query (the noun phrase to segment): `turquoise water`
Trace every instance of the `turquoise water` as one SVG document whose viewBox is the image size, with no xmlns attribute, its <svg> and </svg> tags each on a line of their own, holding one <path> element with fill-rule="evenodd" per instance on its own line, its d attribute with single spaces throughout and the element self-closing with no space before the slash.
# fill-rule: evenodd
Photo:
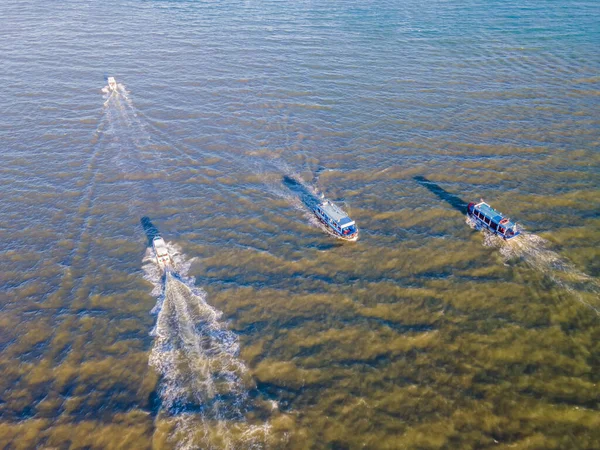
<svg viewBox="0 0 600 450">
<path fill-rule="evenodd" d="M 6 0 L 0 4 L 0 140 L 2 147 L 0 214 L 0 444 L 9 448 L 599 448 L 600 216 L 599 209 L 600 4 L 592 1 L 430 1 L 187 1 L 21 2 Z M 357 243 L 343 243 L 325 233 L 284 177 L 291 177 L 332 199 L 355 219 L 362 235 Z M 503 244 L 466 224 L 463 205 L 481 197 L 525 228 L 523 239 Z M 179 278 L 161 281 L 141 219 L 148 216 L 176 254 Z M 114 96 L 102 91 L 111 75 L 121 84 Z"/>
</svg>

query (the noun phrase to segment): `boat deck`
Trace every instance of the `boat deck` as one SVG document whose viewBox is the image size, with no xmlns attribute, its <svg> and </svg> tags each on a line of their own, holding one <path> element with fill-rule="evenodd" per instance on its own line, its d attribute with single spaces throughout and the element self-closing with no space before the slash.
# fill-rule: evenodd
<svg viewBox="0 0 600 450">
<path fill-rule="evenodd" d="M 494 222 L 498 224 L 502 220 L 507 218 L 499 212 L 486 203 L 484 202 L 474 205 L 478 211 L 483 214 Z M 511 220 L 503 225 L 507 229 L 515 225 Z"/>
<path fill-rule="evenodd" d="M 325 214 L 330 218 L 337 223 L 342 227 L 353 224 L 355 222 L 350 219 L 346 213 L 334 204 L 329 201 L 325 201 L 320 204 L 320 207 Z"/>
</svg>

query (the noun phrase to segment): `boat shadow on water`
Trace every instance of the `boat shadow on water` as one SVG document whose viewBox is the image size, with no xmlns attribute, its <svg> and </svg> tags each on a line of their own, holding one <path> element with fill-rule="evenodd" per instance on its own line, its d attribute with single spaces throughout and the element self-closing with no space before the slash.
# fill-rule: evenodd
<svg viewBox="0 0 600 450">
<path fill-rule="evenodd" d="M 149 217 L 145 216 L 139 219 L 143 229 L 148 239 L 148 245 L 150 248 L 155 237 L 160 236 L 160 233 L 158 229 L 152 222 Z"/>
<path fill-rule="evenodd" d="M 466 214 L 467 208 L 468 203 L 463 200 L 459 197 L 447 191 L 434 182 L 423 176 L 416 176 L 412 178 L 419 184 L 424 187 L 437 196 L 437 197 L 446 202 L 455 209 L 461 213 Z"/>
<path fill-rule="evenodd" d="M 314 192 L 307 186 L 298 180 L 288 175 L 283 175 L 282 180 L 283 184 L 293 193 L 298 196 L 304 205 L 311 211 L 320 203 L 320 199 L 318 194 Z"/>
</svg>

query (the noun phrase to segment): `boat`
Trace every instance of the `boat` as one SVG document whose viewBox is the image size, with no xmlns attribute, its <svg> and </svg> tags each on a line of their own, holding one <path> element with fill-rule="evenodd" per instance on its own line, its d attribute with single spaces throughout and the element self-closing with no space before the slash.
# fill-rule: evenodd
<svg viewBox="0 0 600 450">
<path fill-rule="evenodd" d="M 467 205 L 467 215 L 474 220 L 477 224 L 495 234 L 507 240 L 514 238 L 520 235 L 521 233 L 516 224 L 482 200 L 480 203 L 476 204 L 472 202 Z"/>
<path fill-rule="evenodd" d="M 312 208 L 318 219 L 323 223 L 339 238 L 350 241 L 356 241 L 358 238 L 358 229 L 354 221 L 350 219 L 346 213 L 333 203 L 330 201 L 325 199 Z"/>
<path fill-rule="evenodd" d="M 108 77 L 107 80 L 109 89 L 112 91 L 116 91 L 117 89 L 117 85 L 116 81 L 114 77 Z"/>
<path fill-rule="evenodd" d="M 152 246 L 155 252 L 157 262 L 160 268 L 165 272 L 172 270 L 174 265 L 165 242 L 163 238 L 159 234 L 153 238 L 152 242 Z"/>
</svg>

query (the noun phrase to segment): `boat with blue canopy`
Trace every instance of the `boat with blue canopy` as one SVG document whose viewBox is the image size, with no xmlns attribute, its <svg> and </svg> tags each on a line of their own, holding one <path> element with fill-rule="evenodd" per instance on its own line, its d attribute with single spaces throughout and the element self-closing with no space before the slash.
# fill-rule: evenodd
<svg viewBox="0 0 600 450">
<path fill-rule="evenodd" d="M 358 229 L 354 221 L 341 209 L 329 200 L 323 200 L 312 208 L 319 220 L 323 223 L 338 237 L 345 240 L 354 241 L 358 240 Z"/>
<path fill-rule="evenodd" d="M 488 204 L 483 201 L 477 204 L 472 202 L 467 205 L 467 215 L 474 220 L 477 224 L 495 234 L 507 240 L 511 239 L 520 235 L 521 231 L 517 227 L 517 225 L 498 211 L 494 209 Z"/>
</svg>

